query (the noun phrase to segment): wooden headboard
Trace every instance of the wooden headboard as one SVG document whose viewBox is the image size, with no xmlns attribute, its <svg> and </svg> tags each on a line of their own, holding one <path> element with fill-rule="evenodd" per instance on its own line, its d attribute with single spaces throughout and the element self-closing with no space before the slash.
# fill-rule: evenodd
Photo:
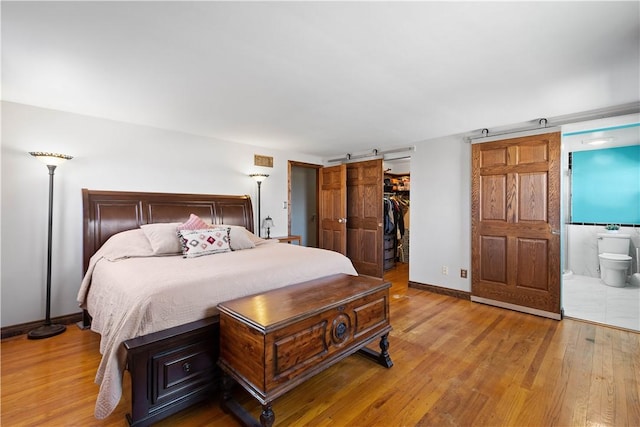
<svg viewBox="0 0 640 427">
<path fill-rule="evenodd" d="M 166 193 L 102 191 L 82 189 L 83 207 L 83 268 L 85 273 L 91 257 L 109 237 L 119 232 L 137 228 L 144 224 L 152 223 L 185 222 L 192 213 L 213 224 L 242 225 L 253 233 L 254 227 L 252 204 L 249 196 Z"/>
</svg>

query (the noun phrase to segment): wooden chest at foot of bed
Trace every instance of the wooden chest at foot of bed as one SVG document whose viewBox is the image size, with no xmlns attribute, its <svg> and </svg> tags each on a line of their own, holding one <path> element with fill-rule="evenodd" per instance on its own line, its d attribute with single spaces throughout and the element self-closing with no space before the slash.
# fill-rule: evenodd
<svg viewBox="0 0 640 427">
<path fill-rule="evenodd" d="M 351 276 L 341 274 L 307 282 L 219 304 L 220 316 L 220 367 L 264 405 L 270 402 L 310 377 L 359 350 L 377 338 L 383 337 L 386 346 L 386 336 L 391 329 L 389 319 L 389 283 L 379 279 L 362 276 Z M 391 361 L 386 353 L 388 361 L 383 363 L 390 367 Z"/>
</svg>

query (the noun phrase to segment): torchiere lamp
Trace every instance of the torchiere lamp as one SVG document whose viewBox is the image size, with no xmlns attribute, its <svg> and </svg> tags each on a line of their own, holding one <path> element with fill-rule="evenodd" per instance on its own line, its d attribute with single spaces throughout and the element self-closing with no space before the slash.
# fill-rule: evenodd
<svg viewBox="0 0 640 427">
<path fill-rule="evenodd" d="M 50 315 L 51 295 L 51 275 L 52 253 L 52 225 L 53 203 L 53 188 L 54 172 L 57 166 L 67 160 L 72 159 L 72 156 L 61 154 L 42 152 L 30 152 L 31 155 L 37 158 L 47 165 L 49 172 L 49 201 L 48 224 L 48 243 L 47 266 L 46 299 L 46 315 L 44 325 L 32 330 L 28 332 L 28 339 L 39 339 L 51 337 L 63 333 L 66 329 L 66 325 L 52 324 Z"/>
<path fill-rule="evenodd" d="M 261 203 L 261 184 L 269 175 L 267 174 L 256 173 L 248 175 L 256 181 L 258 185 L 258 189 L 257 212 L 258 237 L 261 237 L 261 217 L 260 213 Z"/>
<path fill-rule="evenodd" d="M 267 230 L 267 239 L 270 239 L 270 228 L 272 228 L 274 227 L 274 223 L 272 218 L 269 216 L 267 216 L 264 220 L 262 226 L 264 228 Z"/>
</svg>

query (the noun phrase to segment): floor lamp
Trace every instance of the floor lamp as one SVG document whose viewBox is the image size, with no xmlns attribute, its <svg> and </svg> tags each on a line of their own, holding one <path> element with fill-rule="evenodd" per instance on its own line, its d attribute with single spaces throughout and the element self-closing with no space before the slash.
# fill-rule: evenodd
<svg viewBox="0 0 640 427">
<path fill-rule="evenodd" d="M 51 337 L 63 333 L 66 329 L 66 325 L 52 324 L 50 316 L 51 294 L 51 274 L 52 252 L 52 225 L 53 203 L 53 188 L 54 172 L 57 166 L 67 160 L 73 159 L 71 156 L 60 154 L 41 152 L 30 152 L 31 155 L 37 158 L 47 165 L 49 172 L 49 201 L 48 224 L 48 243 L 47 266 L 46 299 L 46 315 L 44 325 L 32 330 L 28 332 L 28 339 L 39 339 Z"/>
<path fill-rule="evenodd" d="M 261 206 L 261 183 L 270 175 L 266 174 L 253 173 L 255 174 L 250 174 L 250 177 L 254 178 L 258 185 L 257 214 L 258 237 L 261 237 L 261 216 L 260 212 Z"/>
</svg>

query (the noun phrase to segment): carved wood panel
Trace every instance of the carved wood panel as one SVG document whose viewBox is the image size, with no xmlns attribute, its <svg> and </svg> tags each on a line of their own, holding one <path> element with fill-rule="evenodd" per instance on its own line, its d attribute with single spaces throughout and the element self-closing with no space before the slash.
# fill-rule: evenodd
<svg viewBox="0 0 640 427">
<path fill-rule="evenodd" d="M 135 229 L 145 222 L 143 215 L 142 203 L 135 201 L 111 201 L 109 202 L 98 202 L 91 208 L 96 210 L 94 216 L 95 220 L 91 225 L 97 245 L 94 250 L 94 253 L 111 236 L 125 229 Z"/>
<path fill-rule="evenodd" d="M 549 264 L 547 255 L 549 251 L 547 239 L 540 239 L 522 238 L 518 240 L 518 246 L 517 250 L 518 256 L 517 286 L 547 291 L 549 287 L 548 274 L 547 275 Z"/>
<path fill-rule="evenodd" d="M 149 203 L 147 218 L 149 219 L 148 223 L 156 223 L 177 222 L 175 218 L 176 204 L 174 203 Z M 213 223 L 216 221 L 216 214 L 213 204 L 205 204 L 187 203 L 189 204 L 180 205 L 188 208 L 183 212 L 181 220 L 184 221 L 188 220 L 191 213 L 196 215 L 208 222 Z"/>
<path fill-rule="evenodd" d="M 505 236 L 481 236 L 481 247 L 480 251 L 481 263 L 481 280 L 505 284 L 507 281 L 507 240 Z"/>
<path fill-rule="evenodd" d="M 480 204 L 481 216 L 482 220 L 487 221 L 491 220 L 498 221 L 506 221 L 507 218 L 506 205 L 507 190 L 506 185 L 507 179 L 506 175 L 490 175 L 481 177 L 481 195 L 482 199 Z"/>
<path fill-rule="evenodd" d="M 519 183 L 518 188 L 519 192 L 518 197 L 519 206 L 518 207 L 518 221 L 537 221 L 545 223 L 547 220 L 547 213 L 548 207 L 547 203 L 548 185 L 548 172 L 539 172 L 518 174 Z"/>
</svg>

